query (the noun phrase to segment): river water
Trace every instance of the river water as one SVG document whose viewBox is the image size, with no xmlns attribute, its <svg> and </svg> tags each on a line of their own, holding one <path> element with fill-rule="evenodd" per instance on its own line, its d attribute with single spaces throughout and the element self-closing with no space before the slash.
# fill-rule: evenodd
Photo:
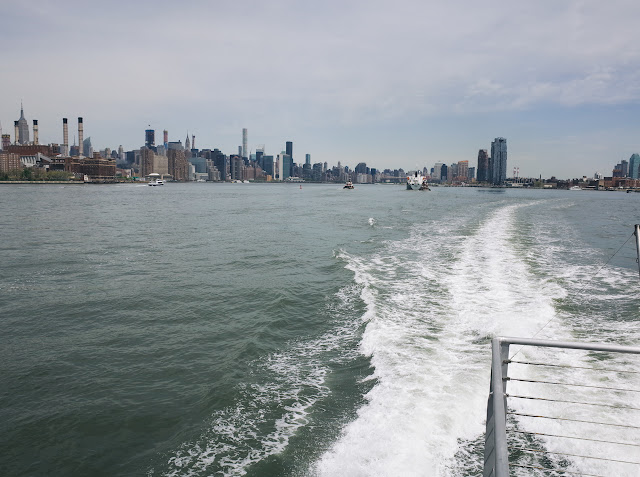
<svg viewBox="0 0 640 477">
<path fill-rule="evenodd" d="M 472 476 L 481 473 L 484 423 L 489 386 L 491 337 L 499 335 L 639 345 L 640 296 L 632 226 L 640 220 L 640 195 L 609 192 L 437 188 L 425 193 L 388 185 L 357 185 L 351 192 L 336 185 L 220 184 L 170 184 L 160 187 L 127 184 L 98 186 L 14 185 L 0 186 L 0 326 L 0 474 L 5 476 L 50 475 L 81 476 Z M 509 401 L 511 411 L 572 415 L 583 420 L 618 423 L 618 428 L 510 415 L 512 447 L 541 449 L 539 454 L 514 451 L 512 463 L 604 475 L 637 476 L 638 465 L 564 455 L 597 455 L 640 463 L 640 448 L 528 434 L 565 432 L 612 441 L 639 442 L 637 393 L 600 388 L 640 389 L 640 359 L 594 353 L 545 351 L 515 347 L 516 359 L 572 366 L 554 369 L 512 363 L 509 374 L 600 387 L 569 389 L 551 385 L 548 391 L 521 388 L 527 383 L 509 383 L 510 393 L 547 392 L 547 398 L 609 403 L 610 407 L 583 407 L 551 401 L 532 411 L 531 402 Z M 513 475 L 550 475 L 521 466 Z"/>
</svg>

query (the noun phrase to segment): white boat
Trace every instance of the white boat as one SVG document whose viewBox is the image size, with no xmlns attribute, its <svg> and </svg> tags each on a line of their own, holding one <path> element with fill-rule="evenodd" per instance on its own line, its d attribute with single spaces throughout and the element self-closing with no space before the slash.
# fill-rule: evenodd
<svg viewBox="0 0 640 477">
<path fill-rule="evenodd" d="M 411 176 L 407 176 L 407 190 L 425 190 L 429 190 L 427 186 L 426 189 L 422 188 L 424 182 L 426 185 L 426 178 L 420 174 L 416 171 Z"/>
<path fill-rule="evenodd" d="M 354 187 L 352 181 L 347 181 L 343 189 L 354 189 Z"/>
<path fill-rule="evenodd" d="M 147 184 L 150 186 L 155 186 L 164 185 L 165 181 L 161 179 L 156 179 L 151 181 Z"/>
<path fill-rule="evenodd" d="M 574 191 L 578 191 L 582 190 L 579 186 L 575 185 L 577 186 L 573 186 L 568 190 Z"/>
</svg>

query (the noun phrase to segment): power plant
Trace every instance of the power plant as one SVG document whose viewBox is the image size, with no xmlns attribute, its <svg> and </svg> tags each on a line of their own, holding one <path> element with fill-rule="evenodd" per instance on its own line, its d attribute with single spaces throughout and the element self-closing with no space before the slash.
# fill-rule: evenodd
<svg viewBox="0 0 640 477">
<path fill-rule="evenodd" d="M 78 139 L 79 151 L 78 155 L 82 157 L 83 139 L 83 119 L 82 117 L 78 117 Z"/>
<path fill-rule="evenodd" d="M 69 155 L 69 151 L 68 130 L 68 122 L 67 118 L 63 118 L 63 141 L 61 153 L 64 157 L 65 156 Z"/>
</svg>

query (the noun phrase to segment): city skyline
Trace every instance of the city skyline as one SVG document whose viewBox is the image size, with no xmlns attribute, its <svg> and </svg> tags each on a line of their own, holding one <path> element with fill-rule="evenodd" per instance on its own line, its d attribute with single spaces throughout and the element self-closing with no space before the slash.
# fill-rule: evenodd
<svg viewBox="0 0 640 477">
<path fill-rule="evenodd" d="M 7 42 L 21 37 L 21 49 L 7 49 L 6 64 L 12 67 L 0 80 L 5 100 L 0 106 L 0 119 L 4 133 L 11 133 L 22 98 L 27 119 L 39 119 L 40 143 L 61 143 L 60 118 L 86 117 L 86 136 L 92 138 L 95 149 L 123 146 L 128 151 L 144 143 L 143 129 L 168 130 L 174 142 L 194 133 L 201 147 L 217 147 L 230 153 L 243 145 L 239 130 L 249 129 L 248 149 L 253 152 L 261 143 L 276 155 L 286 140 L 294 140 L 300 164 L 308 151 L 316 161 L 349 164 L 364 162 L 378 168 L 405 168 L 466 160 L 474 162 L 479 149 L 490 149 L 489 137 L 509 137 L 509 165 L 519 167 L 521 176 L 577 177 L 605 171 L 640 150 L 636 116 L 639 99 L 640 56 L 635 23 L 640 7 L 632 3 L 539 2 L 525 5 L 491 1 L 479 5 L 408 2 L 330 2 L 312 6 L 289 2 L 252 3 L 192 2 L 185 6 L 116 3 L 36 2 L 5 5 L 5 26 L 0 35 Z M 66 60 L 72 54 L 83 59 L 79 73 L 67 74 Z M 99 17 L 102 30 L 94 27 Z"/>
</svg>

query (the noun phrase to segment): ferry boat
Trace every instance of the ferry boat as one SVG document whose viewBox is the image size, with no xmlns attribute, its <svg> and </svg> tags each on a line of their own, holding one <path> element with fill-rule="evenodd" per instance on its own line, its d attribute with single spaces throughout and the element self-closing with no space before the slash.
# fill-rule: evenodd
<svg viewBox="0 0 640 477">
<path fill-rule="evenodd" d="M 352 183 L 352 181 L 347 181 L 343 189 L 354 189 L 354 187 Z"/>
<path fill-rule="evenodd" d="M 573 186 L 568 190 L 573 191 L 578 191 L 582 190 L 579 186 L 575 185 L 577 186 Z"/>
<path fill-rule="evenodd" d="M 412 176 L 407 176 L 407 190 L 430 190 L 428 189 L 421 189 L 424 183 L 426 183 L 426 178 L 420 174 L 416 171 Z"/>
<path fill-rule="evenodd" d="M 150 186 L 155 186 L 164 185 L 165 181 L 162 179 L 156 179 L 151 181 L 147 184 Z"/>
</svg>

